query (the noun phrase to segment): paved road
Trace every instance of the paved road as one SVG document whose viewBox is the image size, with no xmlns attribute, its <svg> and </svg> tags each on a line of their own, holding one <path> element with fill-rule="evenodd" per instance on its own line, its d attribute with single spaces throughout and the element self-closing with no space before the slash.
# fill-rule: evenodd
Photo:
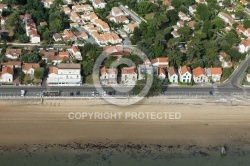
<svg viewBox="0 0 250 166">
<path fill-rule="evenodd" d="M 221 85 L 220 86 L 220 87 L 233 88 L 241 88 L 242 79 L 243 74 L 247 68 L 250 64 L 250 57 L 248 54 L 246 58 L 246 59 L 244 60 L 234 72 L 228 80 L 227 82 Z"/>
<path fill-rule="evenodd" d="M 34 96 L 40 93 L 45 90 L 57 91 L 60 90 L 64 96 L 68 96 L 70 92 L 74 92 L 75 93 L 79 90 L 83 96 L 84 95 L 90 96 L 93 92 L 97 91 L 96 90 L 94 86 L 88 86 L 68 87 L 48 87 L 50 88 L 42 87 L 2 87 L 4 86 L 0 87 L 0 95 L 7 96 L 20 96 L 20 93 L 22 89 L 27 91 L 27 96 Z M 238 94 L 249 93 L 250 95 L 250 89 L 246 89 L 244 92 L 241 88 L 236 88 L 216 87 L 217 88 L 211 87 L 170 87 L 166 86 L 163 88 L 163 92 L 167 95 L 172 95 L 189 94 L 198 95 L 200 94 L 205 95 L 209 95 L 209 92 L 212 91 L 215 93 L 219 93 L 222 95 L 227 96 L 231 96 L 236 93 Z M 103 89 L 108 92 L 109 92 L 113 91 L 112 87 L 104 87 Z M 123 91 L 130 89 L 130 87 L 118 87 Z M 116 95 L 125 95 L 128 93 L 122 93 L 116 92 Z M 130 92 L 131 95 L 134 92 Z"/>
<path fill-rule="evenodd" d="M 120 4 L 120 6 L 119 7 L 126 13 L 130 15 L 132 19 L 136 22 L 141 23 L 143 20 L 136 15 L 131 11 L 129 10 L 131 9 L 128 9 L 124 6 Z"/>
<path fill-rule="evenodd" d="M 244 8 L 244 12 L 249 15 L 250 15 L 250 10 L 248 8 Z"/>
<path fill-rule="evenodd" d="M 42 47 L 44 46 L 40 43 L 35 44 L 27 43 L 5 43 L 9 46 L 13 46 L 22 47 L 34 47 L 35 46 Z M 64 44 L 51 44 L 53 45 L 49 45 L 45 46 L 47 47 L 50 48 L 48 47 L 55 48 L 67 48 L 71 47 Z M 0 44 L 4 44 L 2 43 L 0 43 Z"/>
</svg>

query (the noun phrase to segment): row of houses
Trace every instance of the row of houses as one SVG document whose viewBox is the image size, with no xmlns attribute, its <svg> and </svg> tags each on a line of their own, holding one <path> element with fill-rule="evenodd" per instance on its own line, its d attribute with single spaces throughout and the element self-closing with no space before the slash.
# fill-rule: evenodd
<svg viewBox="0 0 250 166">
<path fill-rule="evenodd" d="M 8 61 L 10 62 L 2 63 L 2 68 L 0 76 L 0 82 L 3 83 L 11 83 L 13 82 L 14 74 L 15 74 L 14 69 L 16 69 L 21 68 L 21 69 L 24 73 L 25 74 L 34 75 L 35 69 L 40 68 L 40 64 L 38 63 L 27 63 L 21 64 L 21 62 L 19 61 Z"/>
<path fill-rule="evenodd" d="M 57 63 L 57 64 L 64 60 L 74 59 L 81 60 L 82 60 L 81 52 L 77 46 L 71 46 L 73 47 L 66 49 L 68 50 L 62 51 L 56 51 L 52 50 L 48 51 L 41 49 L 39 51 L 40 54 L 42 54 L 42 59 L 48 61 L 52 61 L 52 63 Z M 9 59 L 15 60 L 19 58 L 22 52 L 22 49 L 11 48 L 7 48 L 6 51 L 5 56 Z M 26 52 L 29 53 L 32 51 L 32 47 L 31 49 L 27 49 Z"/>
<path fill-rule="evenodd" d="M 47 85 L 50 86 L 80 86 L 82 83 L 81 69 L 81 65 L 79 64 L 65 63 L 67 64 L 61 64 L 49 68 L 49 72 L 47 80 Z M 18 69 L 19 67 L 24 73 L 25 74 L 31 75 L 33 76 L 36 69 L 40 68 L 40 67 L 39 63 L 27 63 L 21 64 L 21 62 L 19 61 L 8 61 L 10 62 L 2 63 L 2 69 L 0 75 L 0 82 L 3 83 L 12 83 L 15 72 L 14 74 L 14 69 Z"/>
<path fill-rule="evenodd" d="M 187 66 L 183 66 L 178 68 L 178 70 L 177 70 L 173 67 L 168 67 L 168 58 L 156 58 L 151 61 L 147 60 L 142 64 L 137 67 L 125 67 L 121 69 L 121 79 L 120 84 L 133 85 L 135 84 L 137 80 L 140 80 L 144 78 L 146 74 L 149 74 L 157 76 L 162 81 L 166 79 L 170 82 L 174 84 L 178 84 L 179 81 L 183 83 L 191 83 L 192 79 L 195 83 L 207 83 L 212 81 L 213 82 L 219 82 L 221 78 L 222 73 L 222 69 L 220 68 L 208 68 L 204 69 L 200 67 L 195 68 L 191 72 L 191 68 Z M 104 85 L 111 84 L 117 84 L 118 70 L 118 69 L 111 68 L 109 69 L 104 66 L 100 69 L 100 83 Z"/>
<path fill-rule="evenodd" d="M 23 19 L 25 23 L 26 35 L 30 37 L 30 42 L 33 43 L 40 43 L 40 35 L 38 34 L 36 24 L 35 24 L 33 19 L 32 19 L 30 14 L 26 14 L 24 17 L 24 19 Z"/>
</svg>

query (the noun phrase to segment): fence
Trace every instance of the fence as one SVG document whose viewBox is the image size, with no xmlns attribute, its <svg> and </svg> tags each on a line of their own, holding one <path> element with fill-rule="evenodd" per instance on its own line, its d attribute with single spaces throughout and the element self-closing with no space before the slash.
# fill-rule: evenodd
<svg viewBox="0 0 250 166">
<path fill-rule="evenodd" d="M 45 96 L 41 97 L 41 93 L 29 92 L 29 93 L 22 97 L 21 98 L 21 93 L 0 93 L 0 99 L 42 99 L 40 98 L 47 99 L 90 99 L 111 98 L 118 98 L 122 99 L 135 98 L 139 96 L 133 95 L 124 94 L 108 95 L 109 94 L 103 95 L 96 95 L 90 92 L 80 93 L 80 95 L 75 94 L 72 96 L 71 92 L 63 92 L 58 96 Z M 235 98 L 244 99 L 249 99 L 249 97 L 248 93 L 242 93 L 244 92 L 236 93 L 229 93 L 231 92 L 225 93 L 221 93 L 210 95 L 212 94 L 202 92 L 198 93 L 171 93 L 167 92 L 169 93 L 165 93 L 153 96 L 152 98 L 173 99 L 224 99 L 231 99 Z"/>
</svg>

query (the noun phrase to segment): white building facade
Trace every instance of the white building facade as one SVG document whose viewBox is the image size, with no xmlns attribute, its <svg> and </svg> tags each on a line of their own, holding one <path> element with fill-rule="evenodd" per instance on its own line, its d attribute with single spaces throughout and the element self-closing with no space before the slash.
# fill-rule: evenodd
<svg viewBox="0 0 250 166">
<path fill-rule="evenodd" d="M 80 86 L 82 83 L 81 68 L 80 64 L 59 64 L 58 67 L 51 67 L 50 70 L 47 80 L 47 85 L 50 86 Z"/>
</svg>

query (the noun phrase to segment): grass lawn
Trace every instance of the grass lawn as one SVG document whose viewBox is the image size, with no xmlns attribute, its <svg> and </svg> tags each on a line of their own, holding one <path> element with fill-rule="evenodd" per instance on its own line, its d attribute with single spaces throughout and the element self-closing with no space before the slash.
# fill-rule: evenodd
<svg viewBox="0 0 250 166">
<path fill-rule="evenodd" d="M 146 14 L 144 18 L 147 20 L 153 19 L 154 17 L 154 13 L 148 13 L 150 14 Z"/>
<path fill-rule="evenodd" d="M 86 77 L 85 83 L 89 84 L 93 84 L 93 80 L 92 75 L 90 75 Z"/>
</svg>

